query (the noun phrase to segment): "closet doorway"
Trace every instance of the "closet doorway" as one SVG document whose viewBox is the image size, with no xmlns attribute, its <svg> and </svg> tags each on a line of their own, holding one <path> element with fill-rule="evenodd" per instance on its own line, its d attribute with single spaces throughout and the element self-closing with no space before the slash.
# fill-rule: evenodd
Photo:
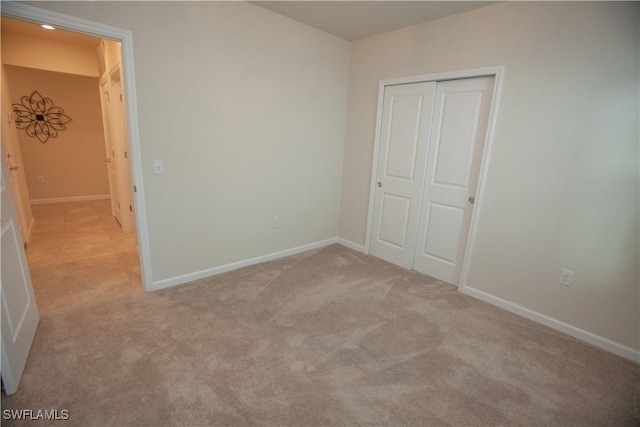
<svg viewBox="0 0 640 427">
<path fill-rule="evenodd" d="M 463 72 L 452 75 L 430 76 L 382 82 L 380 91 L 367 246 L 367 253 L 408 269 L 413 269 L 457 286 L 465 269 L 465 260 L 470 251 L 490 149 L 490 138 L 496 111 L 501 67 L 491 70 Z"/>
</svg>

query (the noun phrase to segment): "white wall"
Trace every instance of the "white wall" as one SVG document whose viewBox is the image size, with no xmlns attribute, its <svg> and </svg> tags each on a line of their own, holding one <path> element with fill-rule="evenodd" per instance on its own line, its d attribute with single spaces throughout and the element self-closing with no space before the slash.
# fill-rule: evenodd
<svg viewBox="0 0 640 427">
<path fill-rule="evenodd" d="M 94 48 L 67 43 L 61 43 L 43 38 L 24 35 L 6 31 L 2 31 L 1 43 L 2 47 L 2 62 L 5 64 L 52 71 L 98 77 L 98 69 L 95 50 Z"/>
<path fill-rule="evenodd" d="M 506 2 L 352 43 L 339 236 L 359 244 L 365 243 L 378 84 L 383 79 L 505 64 L 506 71 L 491 161 L 468 282 L 469 286 L 634 349 L 640 349 L 639 230 L 639 122 L 639 3 L 597 2 Z M 561 267 L 576 271 L 571 289 L 556 284 Z"/>
<path fill-rule="evenodd" d="M 136 84 L 146 202 L 150 239 L 153 277 L 156 281 L 335 237 L 337 233 L 348 72 L 349 43 L 246 2 L 41 2 L 32 5 L 133 31 L 134 40 Z M 153 175 L 152 163 L 155 158 L 165 159 L 166 175 Z M 274 215 L 280 215 L 281 228 L 271 228 Z"/>
</svg>

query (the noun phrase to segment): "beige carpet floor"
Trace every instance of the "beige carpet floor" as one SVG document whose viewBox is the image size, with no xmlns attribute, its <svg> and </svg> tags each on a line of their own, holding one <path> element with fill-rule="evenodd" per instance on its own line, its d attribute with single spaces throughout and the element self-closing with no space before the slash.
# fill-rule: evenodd
<svg viewBox="0 0 640 427">
<path fill-rule="evenodd" d="M 146 294 L 142 291 L 133 239 L 118 232 L 103 204 L 87 204 L 62 207 L 61 218 L 41 228 L 28 252 L 42 320 L 17 394 L 2 397 L 2 409 L 67 409 L 71 419 L 53 425 L 101 426 L 228 425 L 327 426 L 356 425 L 465 426 L 473 425 L 580 426 L 622 426 L 639 424 L 638 396 L 640 377 L 638 365 L 459 293 L 452 286 L 337 245 L 239 270 L 164 291 Z M 2 421 L 7 425 L 47 425 L 42 421 L 28 423 Z M 52 213 L 43 207 L 36 214 L 43 219 Z"/>
</svg>

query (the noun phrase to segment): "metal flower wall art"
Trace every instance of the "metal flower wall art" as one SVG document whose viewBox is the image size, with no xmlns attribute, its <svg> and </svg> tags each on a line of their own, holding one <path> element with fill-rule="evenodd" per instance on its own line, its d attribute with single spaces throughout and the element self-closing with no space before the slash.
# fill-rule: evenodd
<svg viewBox="0 0 640 427">
<path fill-rule="evenodd" d="M 58 132 L 66 128 L 66 124 L 70 122 L 71 118 L 64 114 L 64 110 L 59 107 L 54 107 L 53 101 L 49 98 L 44 98 L 39 92 L 35 91 L 29 96 L 21 96 L 21 103 L 17 103 L 13 104 L 13 110 L 16 116 L 15 119 L 16 127 L 20 129 L 25 129 L 28 136 L 35 137 L 42 143 L 47 142 L 49 138 L 57 138 Z"/>
</svg>

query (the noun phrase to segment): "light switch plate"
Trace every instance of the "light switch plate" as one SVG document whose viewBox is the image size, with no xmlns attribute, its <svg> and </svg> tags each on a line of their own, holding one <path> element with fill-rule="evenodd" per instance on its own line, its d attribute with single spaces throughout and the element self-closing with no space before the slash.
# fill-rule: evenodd
<svg viewBox="0 0 640 427">
<path fill-rule="evenodd" d="M 154 174 L 157 175 L 165 174 L 165 170 L 164 163 L 163 159 L 154 159 L 153 167 L 154 169 Z"/>
</svg>

